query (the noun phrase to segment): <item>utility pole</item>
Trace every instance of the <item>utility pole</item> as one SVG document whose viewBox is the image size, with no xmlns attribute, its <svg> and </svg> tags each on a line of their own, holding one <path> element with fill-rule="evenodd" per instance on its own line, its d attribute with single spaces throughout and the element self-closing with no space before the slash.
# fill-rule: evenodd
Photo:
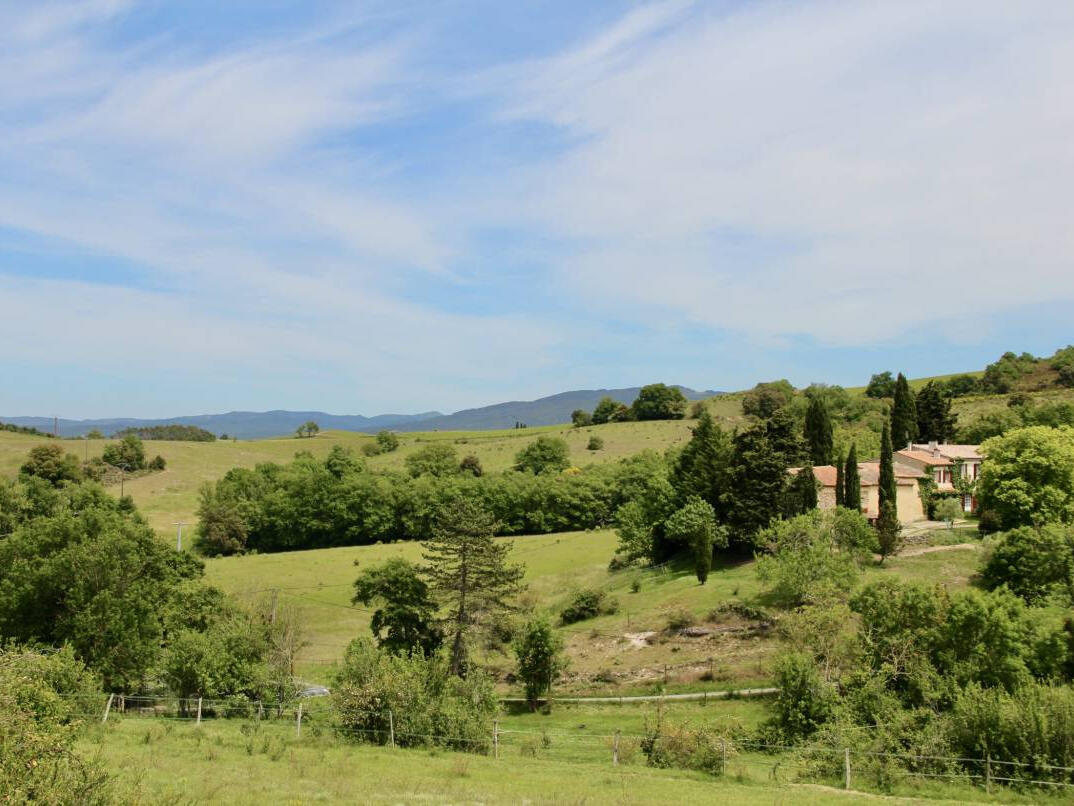
<svg viewBox="0 0 1074 806">
<path fill-rule="evenodd" d="M 176 522 L 172 525 L 177 525 L 177 551 L 182 552 L 182 530 L 184 525 L 188 525 L 184 522 Z"/>
</svg>

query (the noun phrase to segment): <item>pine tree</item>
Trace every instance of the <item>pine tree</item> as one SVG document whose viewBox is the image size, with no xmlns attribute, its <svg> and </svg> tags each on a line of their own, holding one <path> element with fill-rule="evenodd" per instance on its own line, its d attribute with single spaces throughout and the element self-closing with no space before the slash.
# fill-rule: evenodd
<svg viewBox="0 0 1074 806">
<path fill-rule="evenodd" d="M 899 373 L 897 377 L 890 421 L 891 435 L 891 441 L 901 449 L 914 440 L 917 436 L 917 415 L 914 394 L 903 374 Z"/>
<path fill-rule="evenodd" d="M 831 465 L 834 447 L 832 422 L 826 405 L 819 396 L 814 395 L 810 400 L 805 419 L 804 434 L 811 461 L 815 466 Z"/>
<path fill-rule="evenodd" d="M 837 458 L 835 466 L 836 470 L 835 497 L 837 507 L 845 507 L 845 492 L 844 473 L 845 457 L 841 452 Z"/>
<path fill-rule="evenodd" d="M 494 542 L 495 521 L 492 516 L 471 500 L 461 499 L 448 505 L 438 513 L 434 521 L 431 538 L 423 544 L 423 557 L 426 563 L 422 570 L 427 579 L 430 590 L 446 610 L 443 620 L 445 634 L 450 640 L 450 670 L 454 675 L 465 676 L 468 658 L 467 644 L 469 636 L 496 616 L 512 609 L 508 599 L 519 592 L 524 571 L 523 566 L 506 564 L 509 544 Z"/>
<path fill-rule="evenodd" d="M 952 400 L 936 382 L 929 382 L 918 395 L 915 402 L 918 428 L 918 439 L 922 441 L 935 441 L 941 443 L 947 442 L 954 437 L 957 416 L 951 412 Z"/>
<path fill-rule="evenodd" d="M 894 474 L 892 440 L 889 427 L 886 423 L 882 435 L 878 488 L 879 501 L 877 527 L 881 560 L 897 552 L 901 541 L 901 529 L 897 512 L 897 486 Z"/>
<path fill-rule="evenodd" d="M 844 507 L 857 512 L 861 512 L 861 495 L 860 476 L 857 458 L 856 443 L 852 443 L 850 450 L 847 457 L 843 476 L 844 490 Z"/>
<path fill-rule="evenodd" d="M 788 464 L 783 453 L 775 449 L 770 441 L 764 422 L 736 434 L 733 441 L 733 457 L 728 476 L 728 486 L 722 498 L 735 539 L 749 545 L 759 530 L 767 527 L 772 519 L 780 516 Z"/>
<path fill-rule="evenodd" d="M 760 424 L 764 429 L 770 445 L 773 450 L 782 455 L 785 467 L 800 465 L 806 458 L 806 448 L 800 435 L 799 427 L 793 415 L 785 408 L 781 408 Z"/>
<path fill-rule="evenodd" d="M 691 496 L 697 496 L 711 505 L 719 518 L 724 512 L 721 502 L 721 495 L 725 488 L 728 469 L 731 460 L 732 448 L 730 436 L 714 422 L 707 409 L 701 412 L 697 424 L 692 430 L 692 438 L 685 446 L 672 470 L 670 479 L 680 500 L 685 501 Z"/>
<path fill-rule="evenodd" d="M 800 469 L 789 482 L 785 491 L 783 513 L 785 518 L 792 518 L 816 509 L 818 504 L 818 486 L 812 465 L 806 465 Z"/>
</svg>

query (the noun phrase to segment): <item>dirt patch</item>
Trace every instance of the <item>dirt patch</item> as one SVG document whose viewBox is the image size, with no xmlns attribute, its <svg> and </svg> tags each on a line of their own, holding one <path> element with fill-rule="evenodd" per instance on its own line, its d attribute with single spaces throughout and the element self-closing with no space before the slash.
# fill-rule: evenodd
<svg viewBox="0 0 1074 806">
<path fill-rule="evenodd" d="M 976 550 L 980 548 L 980 544 L 966 543 L 959 544 L 919 547 L 909 549 L 896 555 L 901 558 L 918 556 L 933 553 L 960 550 Z"/>
<path fill-rule="evenodd" d="M 636 633 L 625 633 L 623 637 L 629 642 L 632 647 L 637 648 L 644 648 L 652 644 L 653 639 L 657 636 L 656 630 Z"/>
</svg>

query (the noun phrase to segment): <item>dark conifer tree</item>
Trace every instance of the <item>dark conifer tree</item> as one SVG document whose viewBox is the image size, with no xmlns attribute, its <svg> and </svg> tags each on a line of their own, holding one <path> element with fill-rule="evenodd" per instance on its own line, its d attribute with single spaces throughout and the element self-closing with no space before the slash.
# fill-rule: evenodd
<svg viewBox="0 0 1074 806">
<path fill-rule="evenodd" d="M 878 486 L 879 501 L 877 527 L 881 560 L 897 552 L 901 539 L 901 531 L 897 511 L 897 485 L 894 473 L 892 440 L 889 427 L 886 423 L 882 436 Z"/>
<path fill-rule="evenodd" d="M 733 455 L 728 477 L 728 487 L 722 499 L 734 540 L 741 544 L 750 545 L 758 531 L 768 526 L 772 519 L 780 517 L 788 465 L 782 452 L 775 449 L 770 441 L 764 422 L 740 432 L 733 438 Z"/>
<path fill-rule="evenodd" d="M 915 401 L 918 427 L 918 439 L 922 441 L 933 441 L 944 443 L 954 438 L 957 416 L 951 412 L 952 400 L 944 391 L 940 384 L 933 381 L 928 383 L 917 396 Z"/>
<path fill-rule="evenodd" d="M 832 422 L 826 405 L 820 397 L 815 395 L 810 400 L 805 419 L 805 439 L 811 462 L 816 466 L 831 465 L 834 447 Z"/>
<path fill-rule="evenodd" d="M 917 438 L 917 415 L 914 394 L 903 374 L 899 373 L 897 377 L 890 421 L 892 443 L 901 449 Z"/>
<path fill-rule="evenodd" d="M 856 443 L 852 443 L 850 450 L 847 457 L 843 476 L 844 492 L 844 506 L 848 509 L 859 512 L 861 511 L 861 495 L 860 476 L 857 458 Z"/>
<path fill-rule="evenodd" d="M 671 474 L 671 480 L 680 499 L 685 502 L 693 495 L 707 501 L 712 507 L 721 521 L 725 513 L 722 500 L 732 453 L 731 437 L 716 424 L 707 409 L 701 412 L 697 424 L 692 430 L 692 436 L 677 460 Z"/>
<path fill-rule="evenodd" d="M 845 485 L 844 480 L 845 466 L 845 458 L 841 452 L 836 461 L 835 467 L 836 471 L 835 498 L 837 507 L 841 507 L 845 506 Z"/>
<path fill-rule="evenodd" d="M 791 518 L 816 509 L 818 504 L 818 486 L 813 467 L 807 464 L 799 470 L 789 482 L 785 490 L 783 511 L 784 517 Z"/>
<path fill-rule="evenodd" d="M 785 467 L 800 465 L 806 458 L 805 446 L 801 437 L 799 428 L 792 414 L 785 407 L 777 410 L 767 419 L 760 424 L 764 429 L 771 448 L 782 456 Z"/>
</svg>

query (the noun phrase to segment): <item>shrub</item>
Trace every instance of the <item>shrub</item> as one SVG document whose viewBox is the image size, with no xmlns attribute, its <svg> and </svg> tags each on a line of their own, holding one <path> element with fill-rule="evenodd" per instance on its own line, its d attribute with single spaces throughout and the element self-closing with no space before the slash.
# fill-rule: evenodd
<svg viewBox="0 0 1074 806">
<path fill-rule="evenodd" d="M 464 457 L 460 463 L 459 469 L 462 473 L 477 477 L 483 476 L 483 469 L 480 460 L 476 455 L 471 454 Z"/>
<path fill-rule="evenodd" d="M 110 465 L 121 468 L 128 472 L 145 468 L 145 454 L 142 440 L 134 434 L 128 434 L 120 442 L 107 445 L 102 452 L 102 458 L 104 462 Z"/>
<path fill-rule="evenodd" d="M 560 620 L 563 626 L 603 615 L 616 613 L 618 609 L 618 602 L 614 597 L 610 597 L 603 591 L 595 589 L 587 589 L 578 592 L 560 615 Z"/>
<path fill-rule="evenodd" d="M 389 738 L 389 710 L 393 724 L 396 744 L 403 747 L 440 746 L 462 751 L 482 753 L 489 749 L 493 718 L 499 709 L 491 679 L 478 668 L 471 669 L 465 679 L 450 675 L 445 657 L 398 656 L 380 651 L 367 639 L 357 639 L 348 646 L 333 689 L 332 699 L 342 735 L 353 740 L 387 745 Z"/>
<path fill-rule="evenodd" d="M 63 451 L 61 444 L 48 443 L 33 447 L 30 451 L 27 459 L 20 469 L 21 474 L 42 478 L 56 486 L 64 481 L 78 482 L 82 477 L 82 471 L 78 458 L 74 455 Z"/>
<path fill-rule="evenodd" d="M 381 430 L 376 435 L 375 440 L 382 453 L 394 452 L 400 445 L 400 441 L 397 435 L 390 431 L 386 430 Z"/>
<path fill-rule="evenodd" d="M 821 726 L 833 717 L 837 700 L 835 688 L 823 680 L 812 658 L 802 653 L 788 653 L 778 659 L 775 672 L 776 683 L 779 693 L 773 706 L 774 714 L 769 724 L 785 742 L 793 742 L 811 737 Z"/>
<path fill-rule="evenodd" d="M 367 457 L 372 457 L 380 455 L 382 451 L 381 447 L 376 441 L 364 443 L 361 447 L 362 454 Z"/>
<path fill-rule="evenodd" d="M 147 468 L 152 471 L 163 471 L 166 467 L 166 460 L 161 455 L 157 455 L 148 463 Z"/>
<path fill-rule="evenodd" d="M 689 610 L 680 607 L 671 611 L 667 617 L 667 631 L 672 632 L 676 632 L 696 624 L 696 618 Z"/>
<path fill-rule="evenodd" d="M 659 725 L 641 740 L 641 748 L 646 757 L 649 766 L 660 768 L 678 768 L 695 770 L 713 775 L 723 775 L 725 762 L 730 749 L 730 742 L 707 728 L 694 729 L 679 725 L 666 730 Z"/>
<path fill-rule="evenodd" d="M 539 698 L 548 695 L 557 677 L 566 667 L 566 661 L 563 655 L 563 640 L 546 621 L 538 619 L 529 622 L 515 642 L 514 647 L 518 668 L 518 677 L 524 682 L 526 698 L 531 708 L 535 708 Z"/>
<path fill-rule="evenodd" d="M 415 478 L 425 475 L 436 477 L 442 477 L 456 474 L 458 470 L 458 460 L 456 452 L 453 446 L 442 442 L 435 442 L 407 456 L 405 460 L 406 467 L 411 476 Z"/>
<path fill-rule="evenodd" d="M 989 553 L 981 571 L 982 583 L 991 590 L 1005 585 L 1014 593 L 1030 604 L 1035 604 L 1046 598 L 1057 585 L 1074 583 L 1074 530 L 1056 525 L 1049 525 L 1041 528 L 1025 527 L 1013 530 L 999 537 Z"/>
<path fill-rule="evenodd" d="M 596 435 L 590 437 L 587 444 L 587 450 L 592 451 L 598 451 L 604 448 L 604 439 Z"/>
</svg>

